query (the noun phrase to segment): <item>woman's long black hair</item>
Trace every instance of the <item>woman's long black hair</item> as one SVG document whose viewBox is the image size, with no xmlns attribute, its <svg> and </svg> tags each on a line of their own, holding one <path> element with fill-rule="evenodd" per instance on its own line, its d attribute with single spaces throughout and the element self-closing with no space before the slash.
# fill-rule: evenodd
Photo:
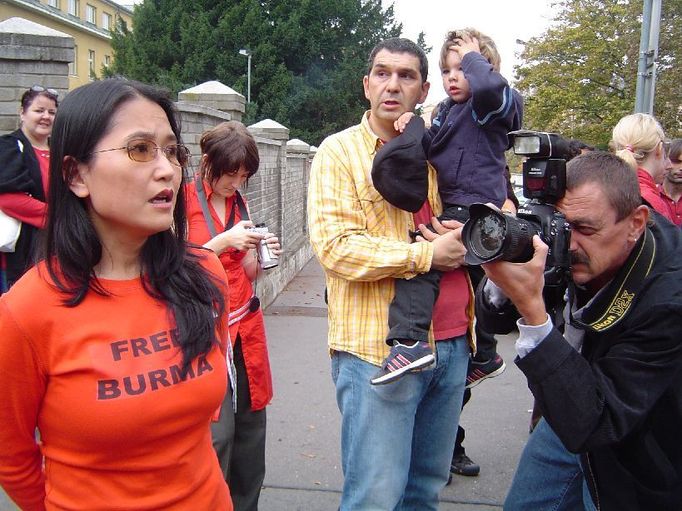
<svg viewBox="0 0 682 511">
<path fill-rule="evenodd" d="M 176 139 L 181 142 L 179 121 L 173 103 L 166 94 L 150 86 L 137 82 L 118 79 L 91 82 L 70 92 L 63 101 L 55 119 L 51 141 L 48 217 L 44 254 L 49 275 L 56 286 L 65 295 L 64 304 L 73 307 L 82 302 L 89 290 L 107 295 L 95 276 L 94 269 L 102 257 L 101 242 L 88 214 L 86 204 L 70 190 L 69 183 L 77 162 L 88 163 L 97 143 L 111 128 L 110 123 L 118 109 L 127 102 L 141 97 L 159 105 L 164 110 Z M 215 329 L 225 309 L 221 281 L 205 271 L 198 261 L 203 256 L 196 252 L 188 252 L 186 240 L 185 187 L 181 186 L 178 191 L 172 228 L 149 237 L 142 248 L 140 256 L 142 281 L 146 291 L 152 296 L 166 303 L 176 324 L 178 342 L 183 354 L 183 371 L 187 371 L 192 360 L 210 351 L 216 342 Z"/>
</svg>

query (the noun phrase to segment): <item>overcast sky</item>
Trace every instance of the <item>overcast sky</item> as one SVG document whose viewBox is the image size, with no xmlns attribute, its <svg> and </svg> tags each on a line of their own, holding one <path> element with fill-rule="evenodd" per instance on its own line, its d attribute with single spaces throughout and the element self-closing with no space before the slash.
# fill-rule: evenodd
<svg viewBox="0 0 682 511">
<path fill-rule="evenodd" d="M 440 77 L 438 59 L 441 45 L 448 30 L 467 27 L 473 27 L 488 35 L 495 41 L 502 60 L 501 73 L 509 80 L 513 80 L 513 67 L 516 63 L 516 56 L 522 48 L 516 43 L 517 39 L 524 40 L 539 35 L 548 27 L 552 17 L 550 0 L 524 0 L 520 2 L 509 0 L 382 0 L 385 7 L 393 1 L 396 20 L 403 23 L 403 36 L 415 40 L 420 31 L 425 31 L 427 45 L 434 47 L 429 55 L 429 79 L 431 86 L 426 103 L 436 103 L 445 97 Z"/>
</svg>

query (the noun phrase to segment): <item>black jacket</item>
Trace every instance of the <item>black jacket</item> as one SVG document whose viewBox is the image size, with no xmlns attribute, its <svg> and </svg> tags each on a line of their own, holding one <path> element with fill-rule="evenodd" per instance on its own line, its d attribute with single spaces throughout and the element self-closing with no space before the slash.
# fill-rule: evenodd
<svg viewBox="0 0 682 511">
<path fill-rule="evenodd" d="M 572 348 L 556 328 L 529 355 L 515 361 L 527 377 L 529 387 L 549 424 L 569 451 L 580 454 L 588 485 L 597 509 L 612 511 L 643 510 L 682 511 L 682 337 L 682 231 L 654 213 L 655 224 L 647 229 L 621 270 L 595 302 L 583 314 L 585 336 L 581 354 Z"/>
<path fill-rule="evenodd" d="M 423 144 L 428 160 L 437 169 L 439 193 L 444 203 L 465 206 L 478 202 L 484 203 L 491 202 L 500 208 L 506 199 L 503 172 L 506 164 L 505 152 L 510 146 L 508 132 L 520 129 L 522 123 L 523 101 L 521 95 L 510 87 L 502 75 L 494 70 L 490 63 L 478 53 L 470 52 L 463 57 L 461 65 L 472 92 L 471 98 L 463 103 L 456 103 L 449 97 L 441 105 L 429 129 L 424 133 Z"/>
<path fill-rule="evenodd" d="M 45 196 L 42 183 L 42 177 L 38 161 L 31 144 L 20 129 L 0 137 L 0 193 L 23 192 L 28 194 L 41 201 L 45 202 Z M 38 229 L 28 224 L 22 223 L 21 231 L 14 253 L 5 253 L 7 282 L 11 286 L 33 264 L 37 239 Z M 23 149 L 21 151 L 17 141 L 21 142 Z"/>
</svg>

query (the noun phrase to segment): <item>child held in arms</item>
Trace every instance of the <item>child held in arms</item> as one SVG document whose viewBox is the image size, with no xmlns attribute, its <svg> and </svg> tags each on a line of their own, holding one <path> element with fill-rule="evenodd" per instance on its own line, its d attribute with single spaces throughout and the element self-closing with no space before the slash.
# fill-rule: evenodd
<svg viewBox="0 0 682 511">
<path fill-rule="evenodd" d="M 443 85 L 448 97 L 441 103 L 429 129 L 425 130 L 420 119 L 411 112 L 404 113 L 396 122 L 396 129 L 403 134 L 379 150 L 373 164 L 372 175 L 376 189 L 393 205 L 415 212 L 416 223 L 428 223 L 428 213 L 411 209 L 401 200 L 401 190 L 408 189 L 395 177 L 404 173 L 391 172 L 397 161 L 395 154 L 405 155 L 408 144 L 414 152 L 423 150 L 427 159 L 437 169 L 439 190 L 444 212 L 438 219 L 465 222 L 469 217 L 468 207 L 474 203 L 490 203 L 502 208 L 507 198 L 505 151 L 510 147 L 509 132 L 520 129 L 522 121 L 522 99 L 500 73 L 500 56 L 492 39 L 472 28 L 448 32 L 441 50 L 440 65 Z M 387 338 L 391 350 L 371 384 L 385 384 L 394 381 L 409 372 L 427 367 L 436 360 L 427 340 L 434 306 L 438 293 L 441 273 L 433 270 L 408 280 L 397 279 L 394 299 L 389 310 L 389 334 Z M 485 360 L 472 360 L 472 367 L 478 364 L 476 383 L 483 378 L 497 375 L 504 370 L 504 363 L 493 347 Z M 422 131 L 421 140 L 414 136 Z"/>
</svg>

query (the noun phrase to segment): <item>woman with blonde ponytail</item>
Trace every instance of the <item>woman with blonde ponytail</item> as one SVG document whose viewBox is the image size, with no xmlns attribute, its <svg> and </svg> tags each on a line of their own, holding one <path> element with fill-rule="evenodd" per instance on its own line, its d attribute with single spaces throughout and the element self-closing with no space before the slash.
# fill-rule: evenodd
<svg viewBox="0 0 682 511">
<path fill-rule="evenodd" d="M 657 184 L 662 183 L 666 171 L 670 166 L 669 151 L 670 147 L 660 123 L 652 116 L 644 113 L 635 113 L 622 118 L 613 129 L 611 147 L 615 154 L 628 163 L 637 173 L 642 198 L 646 204 L 671 221 L 670 212 L 660 194 Z"/>
</svg>

